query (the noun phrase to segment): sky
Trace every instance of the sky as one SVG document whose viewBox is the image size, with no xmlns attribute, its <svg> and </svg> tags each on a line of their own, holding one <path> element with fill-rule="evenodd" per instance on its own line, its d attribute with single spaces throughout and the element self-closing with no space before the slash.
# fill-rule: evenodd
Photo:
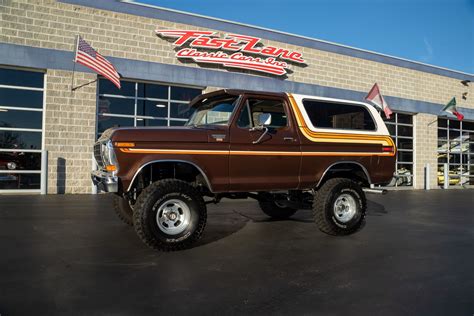
<svg viewBox="0 0 474 316">
<path fill-rule="evenodd" d="M 135 1 L 159 6 L 253 25 L 301 35 L 411 60 L 469 73 L 474 75 L 474 0 L 312 0 L 142 0 Z"/>
</svg>

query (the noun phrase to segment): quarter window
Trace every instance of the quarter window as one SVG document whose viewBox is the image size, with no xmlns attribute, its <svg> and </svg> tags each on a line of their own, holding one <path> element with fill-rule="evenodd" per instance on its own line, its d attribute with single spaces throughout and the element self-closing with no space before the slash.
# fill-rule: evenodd
<svg viewBox="0 0 474 316">
<path fill-rule="evenodd" d="M 356 105 L 314 100 L 303 100 L 304 107 L 313 125 L 318 128 L 326 128 L 348 130 L 362 130 L 371 131 L 375 130 L 375 124 L 369 112 L 365 107 Z"/>
</svg>

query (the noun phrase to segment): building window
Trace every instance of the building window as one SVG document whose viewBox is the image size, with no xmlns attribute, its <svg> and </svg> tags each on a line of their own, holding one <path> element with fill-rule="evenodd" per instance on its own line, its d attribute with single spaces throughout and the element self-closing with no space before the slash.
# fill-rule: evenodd
<svg viewBox="0 0 474 316">
<path fill-rule="evenodd" d="M 39 191 L 40 187 L 43 113 L 44 73 L 7 68 L 0 68 L 0 193 L 8 191 L 27 190 Z"/>
<path fill-rule="evenodd" d="M 409 114 L 399 113 L 394 113 L 390 119 L 386 119 L 385 122 L 391 136 L 397 147 L 396 171 L 394 177 L 389 185 L 390 186 L 412 186 L 413 180 L 413 116 Z"/>
<path fill-rule="evenodd" d="M 303 102 L 304 107 L 314 127 L 319 128 L 325 128 L 349 130 L 368 130 L 372 131 L 375 130 L 375 123 L 368 110 L 363 106 L 348 104 L 343 104 L 332 102 L 305 99 Z"/>
<path fill-rule="evenodd" d="M 453 120 L 444 118 L 438 118 L 438 184 L 443 186 L 445 182 L 444 171 L 446 165 L 449 178 L 449 185 L 470 185 L 474 184 L 474 122 Z"/>
<path fill-rule="evenodd" d="M 107 129 L 113 127 L 142 126 L 177 126 L 184 125 L 188 118 L 192 115 L 192 111 L 187 104 L 196 96 L 202 93 L 202 88 L 195 88 L 165 85 L 161 84 L 141 82 L 121 81 L 122 88 L 119 91 L 110 81 L 100 78 L 98 92 L 98 136 Z"/>
</svg>

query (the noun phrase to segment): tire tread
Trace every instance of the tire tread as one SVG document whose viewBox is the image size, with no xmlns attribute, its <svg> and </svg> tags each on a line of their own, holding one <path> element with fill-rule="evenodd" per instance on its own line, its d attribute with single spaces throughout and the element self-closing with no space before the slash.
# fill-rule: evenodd
<svg viewBox="0 0 474 316">
<path fill-rule="evenodd" d="M 366 207 L 365 196 L 363 202 L 362 214 L 359 225 L 350 229 L 344 229 L 339 227 L 332 222 L 331 219 L 326 216 L 326 210 L 329 205 L 331 193 L 337 185 L 345 183 L 349 186 L 359 186 L 356 182 L 347 178 L 332 178 L 325 182 L 320 189 L 315 192 L 312 209 L 314 220 L 320 230 L 325 233 L 331 235 L 348 235 L 353 233 L 359 229 L 364 220 L 366 211 Z"/>
<path fill-rule="evenodd" d="M 207 214 L 206 206 L 202 197 L 197 191 L 197 190 L 188 183 L 184 181 L 173 179 L 165 179 L 153 183 L 143 190 L 136 202 L 133 219 L 135 230 L 139 238 L 150 248 L 165 251 L 175 251 L 187 248 L 196 241 L 200 239 L 204 230 L 206 224 Z M 200 216 L 198 224 L 193 234 L 188 238 L 181 242 L 173 243 L 164 243 L 152 237 L 150 232 L 146 228 L 146 220 L 143 215 L 145 205 L 155 192 L 169 193 L 176 192 L 185 193 L 193 197 L 194 201 L 198 204 Z"/>
</svg>

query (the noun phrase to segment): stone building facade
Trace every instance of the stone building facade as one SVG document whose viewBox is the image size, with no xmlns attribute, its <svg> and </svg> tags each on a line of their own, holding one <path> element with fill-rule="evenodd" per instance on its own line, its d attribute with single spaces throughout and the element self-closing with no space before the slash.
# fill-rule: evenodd
<svg viewBox="0 0 474 316">
<path fill-rule="evenodd" d="M 391 107 L 398 115 L 388 123 L 391 131 L 400 140 L 399 169 L 398 179 L 392 185 L 423 188 L 426 164 L 430 165 L 429 180 L 432 188 L 440 186 L 444 181 L 441 175 L 446 161 L 454 180 L 450 181 L 451 185 L 474 184 L 474 169 L 470 169 L 474 161 L 474 106 L 472 100 L 463 100 L 460 96 L 470 88 L 460 84 L 462 80 L 474 80 L 472 75 L 299 36 L 160 8 L 147 7 L 134 2 L 78 0 L 44 0 L 30 1 L 0 0 L 0 71 L 4 70 L 4 79 L 0 78 L 0 111 L 3 99 L 15 90 L 43 92 L 43 104 L 30 112 L 42 112 L 41 128 L 16 127 L 15 117 L 7 115 L 21 109 L 25 115 L 30 114 L 19 103 L 4 107 L 5 122 L 3 129 L 4 139 L 12 134 L 25 138 L 24 145 L 31 139 L 21 133 L 41 133 L 41 144 L 30 145 L 27 154 L 37 157 L 47 151 L 47 193 L 92 193 L 93 189 L 89 175 L 93 167 L 92 146 L 100 132 L 100 111 L 99 99 L 117 100 L 99 87 L 101 81 L 95 82 L 75 91 L 71 91 L 75 37 L 80 35 L 114 64 L 123 77 L 137 91 L 143 83 L 168 86 L 168 118 L 159 123 L 171 125 L 184 121 L 170 118 L 173 108 L 185 104 L 184 99 L 172 100 L 173 87 L 210 91 L 220 88 L 233 88 L 291 92 L 361 101 L 376 81 Z M 170 29 L 214 31 L 223 36 L 228 33 L 243 34 L 261 38 L 264 44 L 300 52 L 306 61 L 304 65 L 289 63 L 289 73 L 282 77 L 251 71 L 184 61 L 175 57 L 176 50 L 172 42 L 156 35 L 155 29 Z M 36 164 L 31 173 L 0 169 L 0 179 L 5 178 L 9 185 L 0 185 L 0 193 L 20 190 L 38 192 L 41 172 Z M 118 110 L 109 117 L 136 125 L 144 124 L 148 119 L 137 114 L 137 102 L 147 102 L 136 94 L 128 96 L 135 104 L 135 113 L 127 116 Z M 442 118 L 441 109 L 453 96 L 457 97 L 459 111 L 466 116 L 462 126 L 451 117 Z M 97 79 L 97 75 L 83 66 L 75 65 L 74 85 L 78 86 Z M 30 72 L 43 73 L 43 88 L 11 81 L 12 76 L 22 77 L 25 70 L 24 79 Z M 0 134 L 0 149 L 4 153 L 18 156 L 25 153 L 4 142 Z"/>
</svg>

